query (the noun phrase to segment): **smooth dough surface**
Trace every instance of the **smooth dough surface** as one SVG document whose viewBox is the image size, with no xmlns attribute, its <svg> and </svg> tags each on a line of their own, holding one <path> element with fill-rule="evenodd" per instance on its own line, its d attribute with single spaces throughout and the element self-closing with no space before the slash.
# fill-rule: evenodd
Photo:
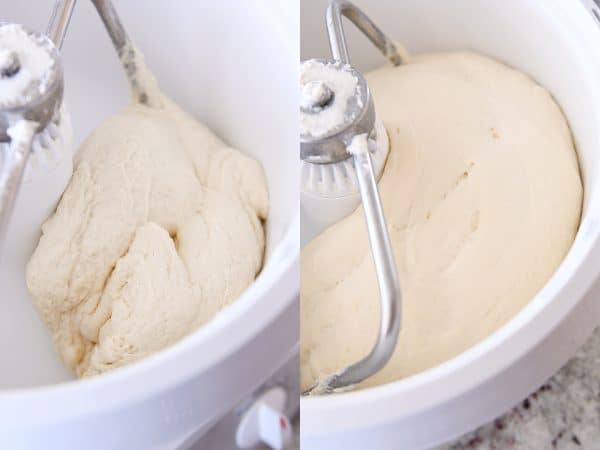
<svg viewBox="0 0 600 450">
<path fill-rule="evenodd" d="M 210 131 L 157 91 L 152 93 L 151 107 L 135 102 L 124 111 L 106 120 L 86 140 L 77 156 L 74 173 L 54 215 L 44 224 L 42 237 L 27 267 L 27 284 L 37 309 L 52 332 L 55 344 L 66 365 L 82 376 L 97 374 L 142 358 L 173 343 L 209 320 L 222 308 L 237 298 L 254 279 L 262 265 L 265 241 L 262 220 L 266 219 L 268 208 L 267 184 L 260 164 L 227 146 Z"/>
<path fill-rule="evenodd" d="M 466 52 L 419 55 L 403 66 L 380 68 L 367 75 L 379 117 L 383 120 L 390 139 L 390 153 L 379 185 L 403 291 L 403 322 L 397 349 L 386 367 L 358 387 L 373 386 L 397 380 L 439 364 L 476 344 L 508 321 L 530 301 L 552 275 L 571 246 L 579 223 L 582 204 L 582 187 L 576 153 L 567 121 L 549 93 L 527 76 L 489 58 Z M 379 322 L 378 289 L 361 207 L 322 233 L 301 251 L 301 379 L 303 388 L 365 356 L 374 344 Z"/>
</svg>

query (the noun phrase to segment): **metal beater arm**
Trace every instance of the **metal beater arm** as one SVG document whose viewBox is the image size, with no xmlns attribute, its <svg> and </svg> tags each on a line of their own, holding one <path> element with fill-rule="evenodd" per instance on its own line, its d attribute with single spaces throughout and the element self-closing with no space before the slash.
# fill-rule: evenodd
<svg viewBox="0 0 600 450">
<path fill-rule="evenodd" d="M 332 0 L 326 12 L 326 23 L 332 55 L 334 59 L 346 63 L 350 63 L 349 55 L 346 44 L 342 21 L 342 15 L 348 19 L 367 36 L 372 43 L 377 47 L 392 64 L 396 66 L 402 64 L 403 60 L 394 43 L 377 27 L 373 21 L 351 2 L 344 0 Z"/>
<path fill-rule="evenodd" d="M 111 0 L 91 0 L 106 28 L 127 75 L 133 93 L 139 102 L 147 105 L 149 101 L 148 94 L 148 89 L 141 84 L 137 74 L 138 70 L 136 58 L 136 51 L 123 26 Z"/>
<path fill-rule="evenodd" d="M 7 231 L 9 222 L 25 170 L 38 124 L 37 122 L 31 122 L 23 119 L 21 123 L 17 123 L 12 129 L 14 133 L 9 132 L 11 139 L 9 151 L 4 153 L 4 161 L 0 160 L 0 248 L 2 244 Z"/>
<path fill-rule="evenodd" d="M 376 343 L 369 354 L 361 360 L 342 370 L 331 379 L 330 384 L 331 389 L 355 385 L 382 369 L 389 360 L 395 350 L 401 325 L 401 290 L 384 214 L 378 191 L 371 158 L 369 152 L 354 155 L 354 165 L 357 176 L 366 223 L 380 292 L 380 325 Z"/>
<path fill-rule="evenodd" d="M 76 1 L 77 0 L 57 0 L 53 9 L 46 34 L 54 43 L 57 48 L 61 50 L 66 33 Z"/>
</svg>

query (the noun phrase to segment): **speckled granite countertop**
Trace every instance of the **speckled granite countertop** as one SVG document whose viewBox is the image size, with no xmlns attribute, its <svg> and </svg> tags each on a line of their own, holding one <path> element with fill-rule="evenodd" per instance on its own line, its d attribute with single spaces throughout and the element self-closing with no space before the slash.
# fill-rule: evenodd
<svg viewBox="0 0 600 450">
<path fill-rule="evenodd" d="M 600 450 L 600 329 L 597 329 L 581 350 L 553 377 L 536 392 L 503 416 L 454 442 L 438 448 L 437 450 L 582 450 Z"/>
</svg>

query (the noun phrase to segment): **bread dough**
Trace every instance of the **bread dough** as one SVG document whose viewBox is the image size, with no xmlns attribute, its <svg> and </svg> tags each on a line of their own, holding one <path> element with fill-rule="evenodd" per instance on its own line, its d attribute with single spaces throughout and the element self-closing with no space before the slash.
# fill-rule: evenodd
<svg viewBox="0 0 600 450">
<path fill-rule="evenodd" d="M 219 310 L 236 299 L 253 280 L 261 268 L 265 242 L 263 224 L 268 212 L 268 192 L 263 170 L 257 162 L 229 147 L 157 90 L 151 93 L 150 107 L 135 102 L 125 110 L 102 123 L 84 143 L 75 161 L 75 171 L 55 213 L 43 226 L 43 234 L 27 268 L 27 284 L 37 308 L 52 333 L 56 347 L 66 364 L 80 376 L 92 375 L 132 362 L 166 347 L 210 320 Z"/>
<path fill-rule="evenodd" d="M 522 309 L 552 275 L 569 249 L 578 228 L 582 204 L 582 188 L 574 145 L 565 117 L 548 92 L 525 75 L 484 56 L 463 52 L 421 55 L 398 67 L 383 67 L 367 75 L 378 115 L 383 121 L 390 138 L 390 153 L 379 186 L 403 292 L 403 320 L 398 345 L 389 363 L 380 372 L 363 382 L 360 387 L 379 385 L 423 371 L 461 353 L 498 329 Z M 301 251 L 301 383 L 304 390 L 320 379 L 364 357 L 374 345 L 379 323 L 378 287 L 361 207 L 325 231 Z"/>
</svg>

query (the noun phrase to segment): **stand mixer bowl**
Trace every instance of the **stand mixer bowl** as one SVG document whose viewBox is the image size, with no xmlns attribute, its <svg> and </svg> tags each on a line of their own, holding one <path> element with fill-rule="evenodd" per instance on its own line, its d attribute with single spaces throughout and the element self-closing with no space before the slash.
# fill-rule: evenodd
<svg viewBox="0 0 600 450">
<path fill-rule="evenodd" d="M 570 357 L 600 321 L 600 304 L 593 300 L 600 292 L 600 226 L 600 131 L 597 126 L 600 115 L 600 29 L 581 3 L 552 0 L 541 2 L 515 1 L 510 2 L 407 0 L 402 2 L 357 0 L 357 4 L 393 39 L 405 46 L 410 53 L 461 50 L 473 50 L 493 57 L 530 75 L 553 94 L 569 121 L 577 148 L 584 184 L 584 206 L 580 228 L 570 251 L 551 279 L 520 313 L 499 330 L 469 350 L 434 368 L 387 385 L 337 395 L 301 398 L 301 445 L 312 450 L 343 448 L 347 450 L 370 448 L 385 449 L 424 449 L 443 443 L 495 418 L 540 386 Z M 322 19 L 328 0 L 303 0 L 301 4 L 301 42 L 303 59 L 327 57 L 329 51 Z M 371 44 L 348 26 L 347 38 L 352 44 L 352 62 L 363 73 L 385 63 L 385 59 L 372 50 Z M 303 230 L 302 235 L 313 235 L 315 230 Z"/>
<path fill-rule="evenodd" d="M 268 180 L 271 208 L 267 226 L 267 254 L 261 274 L 242 296 L 207 325 L 171 347 L 140 362 L 101 376 L 78 380 L 64 368 L 52 346 L 51 337 L 35 311 L 24 284 L 24 256 L 0 264 L 0 353 L 4 362 L 0 374 L 0 441 L 11 448 L 85 449 L 176 448 L 191 436 L 197 437 L 248 396 L 297 352 L 298 334 L 298 171 L 297 162 L 288 156 L 297 146 L 296 99 L 288 95 L 297 85 L 298 44 L 292 5 L 273 10 L 271 1 L 259 0 L 247 4 L 229 0 L 221 2 L 185 2 L 178 5 L 158 2 L 142 9 L 134 2 L 118 4 L 119 14 L 166 93 L 230 144 L 262 162 Z M 76 147 L 101 120 L 125 106 L 130 96 L 126 78 L 91 1 L 79 1 L 76 6 L 63 49 L 65 99 L 71 113 Z M 37 30 L 45 30 L 52 1 L 43 8 L 35 1 L 16 2 L 0 0 L 4 17 Z M 279 111 L 277 125 L 273 124 L 273 110 Z M 256 102 L 256 92 L 261 92 L 262 101 Z M 244 43 L 244 52 L 239 51 L 240 42 Z"/>
</svg>

